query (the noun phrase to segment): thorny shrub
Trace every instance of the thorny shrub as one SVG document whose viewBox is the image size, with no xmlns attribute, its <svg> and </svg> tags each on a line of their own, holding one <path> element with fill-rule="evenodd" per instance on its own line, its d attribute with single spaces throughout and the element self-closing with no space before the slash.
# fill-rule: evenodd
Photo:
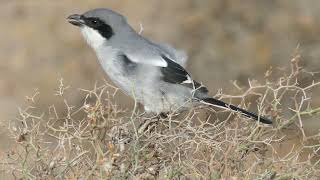
<svg viewBox="0 0 320 180">
<path fill-rule="evenodd" d="M 23 109 L 19 109 L 20 115 L 16 122 L 10 123 L 9 131 L 15 143 L 2 159 L 4 170 L 15 178 L 34 179 L 124 179 L 128 178 L 145 179 L 175 179 L 198 178 L 225 179 L 233 178 L 246 179 L 314 179 L 320 176 L 319 166 L 319 136 L 319 132 L 309 135 L 305 132 L 304 123 L 313 118 L 317 118 L 320 110 L 319 105 L 313 105 L 312 98 L 320 84 L 316 79 L 317 72 L 308 72 L 300 66 L 301 62 L 299 55 L 293 57 L 287 68 L 270 69 L 265 74 L 265 84 L 250 80 L 248 89 L 241 88 L 234 84 L 239 90 L 239 95 L 234 96 L 218 93 L 216 97 L 226 100 L 237 99 L 242 107 L 248 108 L 248 98 L 256 100 L 257 108 L 259 113 L 271 117 L 274 121 L 273 126 L 266 126 L 226 110 L 222 111 L 209 108 L 201 108 L 193 109 L 180 115 L 172 114 L 165 118 L 152 116 L 143 114 L 137 103 L 133 110 L 122 110 L 116 103 L 114 97 L 117 89 L 109 85 L 96 86 L 91 90 L 79 90 L 86 95 L 80 106 L 71 106 L 66 99 L 65 91 L 70 91 L 61 79 L 59 88 L 55 95 L 63 102 L 66 111 L 62 113 L 57 112 L 55 105 L 48 107 L 46 111 L 40 112 L 41 107 L 34 107 L 33 104 L 39 93 L 29 98 L 31 105 Z M 228 116 L 218 116 L 227 112 Z"/>
</svg>

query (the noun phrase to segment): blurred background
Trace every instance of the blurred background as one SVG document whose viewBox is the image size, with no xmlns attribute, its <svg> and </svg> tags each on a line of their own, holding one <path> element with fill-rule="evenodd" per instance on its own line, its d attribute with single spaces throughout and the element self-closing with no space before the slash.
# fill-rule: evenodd
<svg viewBox="0 0 320 180">
<path fill-rule="evenodd" d="M 99 66 L 94 53 L 85 43 L 78 29 L 67 22 L 65 17 L 74 13 L 82 13 L 90 9 L 98 7 L 106 7 L 119 12 L 127 17 L 131 25 L 137 30 L 143 25 L 143 35 L 155 41 L 170 43 L 179 49 L 183 49 L 190 55 L 187 68 L 194 77 L 208 86 L 214 95 L 220 89 L 229 94 L 235 93 L 232 83 L 235 79 L 240 87 L 248 88 L 248 79 L 256 79 L 263 82 L 264 73 L 271 67 L 288 67 L 288 63 L 298 45 L 306 67 L 312 71 L 319 71 L 320 45 L 320 1 L 316 0 L 270 0 L 266 1 L 250 0 L 204 0 L 200 1 L 190 0 L 139 0 L 135 1 L 115 0 L 67 1 L 32 0 L 16 1 L 2 0 L 0 7 L 1 24 L 0 29 L 0 121 L 1 125 L 0 132 L 1 143 L 0 149 L 7 149 L 10 145 L 6 127 L 10 120 L 15 119 L 17 114 L 17 107 L 23 106 L 26 96 L 32 95 L 37 88 L 40 94 L 37 100 L 45 108 L 54 103 L 56 98 L 54 94 L 59 85 L 59 79 L 63 78 L 65 84 L 70 85 L 69 91 L 76 92 L 78 88 L 92 89 L 96 82 L 102 83 L 106 77 Z M 122 106 L 130 107 L 132 99 L 120 95 L 119 100 Z M 80 93 L 71 93 L 69 98 L 80 103 L 82 99 Z"/>
</svg>

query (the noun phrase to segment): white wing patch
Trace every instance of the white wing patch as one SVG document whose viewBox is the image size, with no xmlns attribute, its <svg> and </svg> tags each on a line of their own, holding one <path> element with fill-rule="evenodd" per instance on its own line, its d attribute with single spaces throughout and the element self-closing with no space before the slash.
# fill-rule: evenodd
<svg viewBox="0 0 320 180">
<path fill-rule="evenodd" d="M 150 56 L 148 57 L 147 55 L 143 57 L 142 56 L 134 55 L 130 54 L 132 55 L 127 54 L 127 57 L 132 61 L 136 63 L 144 64 L 149 65 L 163 67 L 167 67 L 168 65 L 166 61 L 160 56 L 159 57 L 155 56 L 150 57 Z"/>
<path fill-rule="evenodd" d="M 189 84 L 193 83 L 193 81 L 189 75 L 187 75 L 187 80 L 184 81 L 180 84 Z"/>
</svg>

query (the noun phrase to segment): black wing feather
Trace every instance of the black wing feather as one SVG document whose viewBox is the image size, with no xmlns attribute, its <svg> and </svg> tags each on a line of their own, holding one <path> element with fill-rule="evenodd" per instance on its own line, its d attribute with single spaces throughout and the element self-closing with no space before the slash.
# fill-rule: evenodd
<svg viewBox="0 0 320 180">
<path fill-rule="evenodd" d="M 166 82 L 174 84 L 179 84 L 184 85 L 190 88 L 194 88 L 204 93 L 206 93 L 208 92 L 207 88 L 203 86 L 199 83 L 193 80 L 189 83 L 184 83 L 191 77 L 188 73 L 182 66 L 165 56 L 162 56 L 162 57 L 167 63 L 168 64 L 167 67 L 161 67 L 161 71 L 163 75 L 162 80 L 164 80 Z"/>
<path fill-rule="evenodd" d="M 162 57 L 167 63 L 168 64 L 167 67 L 163 67 L 161 68 L 161 72 L 162 72 L 164 76 L 163 75 L 163 80 L 170 83 L 176 84 L 180 84 L 187 80 L 189 75 L 187 71 L 177 63 L 176 63 L 165 56 L 162 56 Z"/>
</svg>

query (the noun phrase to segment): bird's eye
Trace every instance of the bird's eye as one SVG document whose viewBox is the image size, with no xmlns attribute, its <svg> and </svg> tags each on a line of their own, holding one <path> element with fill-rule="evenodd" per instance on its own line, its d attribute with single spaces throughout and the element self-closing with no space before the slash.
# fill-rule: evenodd
<svg viewBox="0 0 320 180">
<path fill-rule="evenodd" d="M 101 21 L 100 23 L 99 19 L 93 18 L 88 18 L 87 21 L 89 26 L 96 27 L 101 25 Z"/>
<path fill-rule="evenodd" d="M 89 17 L 85 19 L 86 25 L 92 28 L 96 29 L 100 28 L 105 24 L 101 19 L 92 17 Z"/>
</svg>

